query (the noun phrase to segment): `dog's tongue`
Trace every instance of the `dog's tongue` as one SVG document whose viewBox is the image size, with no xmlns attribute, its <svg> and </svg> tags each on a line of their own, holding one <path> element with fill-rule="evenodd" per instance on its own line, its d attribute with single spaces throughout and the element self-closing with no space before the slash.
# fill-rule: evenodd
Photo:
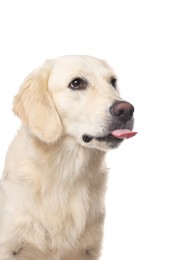
<svg viewBox="0 0 195 260">
<path fill-rule="evenodd" d="M 136 132 L 131 131 L 128 129 L 120 129 L 112 131 L 111 135 L 112 133 L 112 137 L 113 136 L 120 139 L 127 139 L 132 137 L 136 135 L 138 133 Z"/>
</svg>

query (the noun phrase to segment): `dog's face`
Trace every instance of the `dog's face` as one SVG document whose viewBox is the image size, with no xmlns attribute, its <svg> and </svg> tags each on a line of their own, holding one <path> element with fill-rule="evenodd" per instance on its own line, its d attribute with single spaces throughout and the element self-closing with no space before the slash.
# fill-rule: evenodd
<svg viewBox="0 0 195 260">
<path fill-rule="evenodd" d="M 40 68 L 31 73 L 25 81 L 19 93 L 15 98 L 13 110 L 22 120 L 27 126 L 32 134 L 37 137 L 42 141 L 48 143 L 56 142 L 64 136 L 70 136 L 78 143 L 86 147 L 91 147 L 106 150 L 117 147 L 123 139 L 134 136 L 136 133 L 132 132 L 133 126 L 133 117 L 134 107 L 129 103 L 121 100 L 118 92 L 116 75 L 106 62 L 90 56 L 65 56 L 54 60 L 49 60 Z"/>
</svg>

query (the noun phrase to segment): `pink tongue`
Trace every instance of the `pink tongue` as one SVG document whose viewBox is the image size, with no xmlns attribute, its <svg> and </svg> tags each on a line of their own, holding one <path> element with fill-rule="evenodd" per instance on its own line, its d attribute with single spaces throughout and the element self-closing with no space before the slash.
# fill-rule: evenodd
<svg viewBox="0 0 195 260">
<path fill-rule="evenodd" d="M 132 137 L 136 135 L 137 133 L 138 132 L 133 132 L 128 129 L 117 129 L 119 130 L 115 130 L 111 133 L 112 135 L 113 136 L 120 139 L 127 139 Z"/>
</svg>

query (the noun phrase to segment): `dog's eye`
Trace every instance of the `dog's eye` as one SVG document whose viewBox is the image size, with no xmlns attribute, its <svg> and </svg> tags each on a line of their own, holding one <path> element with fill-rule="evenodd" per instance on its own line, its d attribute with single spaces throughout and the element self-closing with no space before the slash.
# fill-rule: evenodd
<svg viewBox="0 0 195 260">
<path fill-rule="evenodd" d="M 74 90 L 81 90 L 86 89 L 87 85 L 87 81 L 85 79 L 81 78 L 76 78 L 72 81 L 71 82 L 68 87 Z"/>
<path fill-rule="evenodd" d="M 116 89 L 117 85 L 117 79 L 116 78 L 112 78 L 110 82 L 112 86 Z"/>
</svg>

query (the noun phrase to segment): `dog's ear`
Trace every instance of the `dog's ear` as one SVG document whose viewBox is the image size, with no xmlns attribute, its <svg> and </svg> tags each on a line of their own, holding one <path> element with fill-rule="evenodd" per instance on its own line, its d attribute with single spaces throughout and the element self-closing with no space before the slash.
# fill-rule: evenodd
<svg viewBox="0 0 195 260">
<path fill-rule="evenodd" d="M 53 143 L 57 141 L 61 137 L 62 131 L 62 126 L 60 118 L 57 112 L 48 88 L 49 68 L 42 67 L 33 71 L 25 80 L 20 89 L 19 93 L 15 96 L 13 106 L 13 111 L 22 121 L 29 129 L 30 133 L 37 137 L 42 141 L 48 143 Z"/>
</svg>

